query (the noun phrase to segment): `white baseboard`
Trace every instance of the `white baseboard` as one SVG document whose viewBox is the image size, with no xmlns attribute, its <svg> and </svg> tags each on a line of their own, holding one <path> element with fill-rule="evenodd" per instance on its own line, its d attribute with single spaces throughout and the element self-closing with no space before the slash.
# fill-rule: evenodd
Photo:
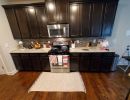
<svg viewBox="0 0 130 100">
<path fill-rule="evenodd" d="M 14 70 L 10 72 L 5 73 L 8 75 L 14 75 L 19 71 L 16 70 Z"/>
</svg>

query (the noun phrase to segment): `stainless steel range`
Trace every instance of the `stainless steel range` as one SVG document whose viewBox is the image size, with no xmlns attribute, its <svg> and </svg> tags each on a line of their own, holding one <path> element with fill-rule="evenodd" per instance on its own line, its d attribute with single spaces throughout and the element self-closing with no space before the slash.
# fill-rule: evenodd
<svg viewBox="0 0 130 100">
<path fill-rule="evenodd" d="M 70 62 L 69 58 L 70 60 L 69 55 L 69 46 L 67 45 L 57 45 L 53 46 L 51 50 L 47 53 L 49 53 L 49 58 L 51 70 L 51 72 L 62 73 L 70 72 Z"/>
</svg>

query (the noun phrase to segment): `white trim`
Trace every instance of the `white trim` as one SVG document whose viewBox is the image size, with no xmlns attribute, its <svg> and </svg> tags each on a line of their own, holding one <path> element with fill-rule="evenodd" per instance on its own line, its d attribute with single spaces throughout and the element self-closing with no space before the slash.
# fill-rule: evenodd
<svg viewBox="0 0 130 100">
<path fill-rule="evenodd" d="M 19 70 L 14 70 L 10 72 L 5 73 L 8 75 L 15 75 L 18 71 Z"/>
<path fill-rule="evenodd" d="M 0 59 L 3 65 L 4 70 L 3 68 L 4 73 L 1 74 L 6 74 L 7 72 L 6 66 L 3 60 L 1 55 L 0 54 Z"/>
</svg>

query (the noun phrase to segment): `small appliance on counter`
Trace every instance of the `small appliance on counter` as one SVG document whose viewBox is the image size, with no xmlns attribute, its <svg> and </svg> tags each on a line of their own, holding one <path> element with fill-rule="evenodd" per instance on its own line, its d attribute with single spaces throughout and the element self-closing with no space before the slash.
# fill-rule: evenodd
<svg viewBox="0 0 130 100">
<path fill-rule="evenodd" d="M 23 43 L 24 42 L 20 41 L 18 43 L 18 48 L 20 49 L 24 49 Z"/>
<path fill-rule="evenodd" d="M 101 41 L 100 42 L 100 49 L 105 50 L 109 50 L 109 42 L 107 40 L 103 40 Z"/>
<path fill-rule="evenodd" d="M 63 45 L 53 45 L 50 51 L 48 52 L 50 64 L 51 70 L 51 72 L 59 73 L 63 73 L 70 72 L 70 68 L 69 55 L 69 45 L 65 45 L 61 44 Z"/>
<path fill-rule="evenodd" d="M 38 41 L 33 41 L 35 42 L 30 42 L 32 43 L 31 46 L 36 49 L 38 49 L 42 48 L 42 44 Z"/>
</svg>

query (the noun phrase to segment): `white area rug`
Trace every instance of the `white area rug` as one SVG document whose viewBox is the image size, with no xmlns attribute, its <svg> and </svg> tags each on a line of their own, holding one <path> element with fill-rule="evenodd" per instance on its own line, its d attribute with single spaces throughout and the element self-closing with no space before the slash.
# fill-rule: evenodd
<svg viewBox="0 0 130 100">
<path fill-rule="evenodd" d="M 42 72 L 38 78 L 34 83 L 30 89 L 29 88 L 29 92 L 34 91 L 39 91 L 54 92 L 85 92 L 86 94 L 86 90 L 81 76 L 79 72 L 63 73 L 56 73 L 46 72 Z"/>
</svg>

